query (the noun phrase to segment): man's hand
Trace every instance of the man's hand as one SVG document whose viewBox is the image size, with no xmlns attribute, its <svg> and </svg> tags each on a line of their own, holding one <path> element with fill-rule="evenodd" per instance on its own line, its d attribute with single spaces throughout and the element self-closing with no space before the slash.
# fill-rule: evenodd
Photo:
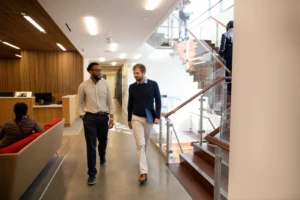
<svg viewBox="0 0 300 200">
<path fill-rule="evenodd" d="M 115 121 L 111 120 L 109 122 L 109 129 L 113 128 L 114 124 L 114 122 Z"/>
<path fill-rule="evenodd" d="M 128 126 L 131 130 L 132 128 L 132 124 L 130 120 L 128 123 Z"/>
<path fill-rule="evenodd" d="M 156 118 L 155 117 L 154 124 L 159 124 L 160 120 Z"/>
</svg>

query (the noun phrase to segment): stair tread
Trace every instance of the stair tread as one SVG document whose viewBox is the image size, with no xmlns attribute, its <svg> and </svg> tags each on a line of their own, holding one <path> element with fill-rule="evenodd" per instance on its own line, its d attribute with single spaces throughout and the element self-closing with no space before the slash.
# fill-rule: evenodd
<svg viewBox="0 0 300 200">
<path fill-rule="evenodd" d="M 188 158 L 190 160 L 186 160 L 189 162 L 190 161 L 203 171 L 207 176 L 208 174 L 208 176 L 213 182 L 214 176 L 214 168 L 205 161 L 195 154 L 189 153 L 183 153 L 185 154 L 181 154 L 181 156 L 184 156 Z"/>
<path fill-rule="evenodd" d="M 212 156 L 214 157 L 215 153 L 214 147 L 209 146 L 207 143 L 202 143 L 201 147 L 199 144 L 194 144 L 194 148 L 195 147 L 202 149 L 208 153 Z M 229 165 L 229 155 L 227 154 L 223 154 L 223 158 L 222 156 L 223 161 L 221 162 L 224 162 L 228 167 Z"/>
<path fill-rule="evenodd" d="M 181 157 L 182 155 L 186 157 L 185 160 L 190 164 L 192 163 L 198 167 L 200 169 L 195 169 L 199 172 L 200 171 L 204 172 L 204 174 L 200 174 L 205 178 L 213 185 L 214 183 L 214 167 L 212 166 L 204 160 L 199 157 L 198 155 L 189 153 L 183 153 L 185 154 L 180 154 Z M 226 193 L 228 192 L 228 182 L 227 178 L 222 175 L 221 182 L 221 186 Z M 195 168 L 194 165 L 193 167 Z"/>
<path fill-rule="evenodd" d="M 185 189 L 194 200 L 212 200 L 213 198 L 197 180 L 182 166 L 178 163 L 174 163 L 172 164 L 168 164 L 169 169 L 170 169 L 175 176 Z"/>
</svg>

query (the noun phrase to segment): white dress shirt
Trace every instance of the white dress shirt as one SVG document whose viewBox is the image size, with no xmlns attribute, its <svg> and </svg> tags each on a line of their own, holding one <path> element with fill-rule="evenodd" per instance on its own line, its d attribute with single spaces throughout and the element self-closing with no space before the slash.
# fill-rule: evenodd
<svg viewBox="0 0 300 200">
<path fill-rule="evenodd" d="M 106 80 L 102 78 L 102 79 L 96 82 L 96 83 L 89 79 L 80 84 L 78 91 L 78 113 L 79 115 L 83 115 L 87 112 L 93 113 L 102 112 L 106 112 L 110 114 L 114 114 L 114 106 L 110 88 L 109 84 Z"/>
</svg>

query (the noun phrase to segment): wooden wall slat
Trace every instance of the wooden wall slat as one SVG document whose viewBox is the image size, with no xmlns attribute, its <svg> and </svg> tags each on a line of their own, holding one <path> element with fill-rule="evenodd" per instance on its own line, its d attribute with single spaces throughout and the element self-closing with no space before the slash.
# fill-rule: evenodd
<svg viewBox="0 0 300 200">
<path fill-rule="evenodd" d="M 3 92 L 11 92 L 21 90 L 20 70 L 20 59 L 1 59 L 0 62 L 0 91 Z"/>
<path fill-rule="evenodd" d="M 61 100 L 61 95 L 77 94 L 78 86 L 83 80 L 83 57 L 77 52 L 42 51 L 35 51 L 21 50 L 22 59 L 0 59 L 0 91 L 32 91 L 33 93 L 40 92 L 50 92 L 58 97 L 56 100 Z"/>
<path fill-rule="evenodd" d="M 83 57 L 79 53 L 75 52 L 69 52 L 47 51 L 22 51 L 22 63 L 21 61 L 22 75 L 22 89 L 31 91 L 36 92 L 51 92 L 54 94 L 60 94 L 64 95 L 71 94 L 76 94 L 79 85 L 83 80 Z"/>
</svg>

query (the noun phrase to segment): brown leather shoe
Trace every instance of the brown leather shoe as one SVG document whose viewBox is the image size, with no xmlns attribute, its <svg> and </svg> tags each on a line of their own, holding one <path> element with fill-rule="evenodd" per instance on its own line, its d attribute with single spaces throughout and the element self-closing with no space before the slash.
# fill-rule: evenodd
<svg viewBox="0 0 300 200">
<path fill-rule="evenodd" d="M 139 178 L 139 180 L 142 184 L 143 183 L 147 181 L 147 174 L 141 174 Z"/>
</svg>

